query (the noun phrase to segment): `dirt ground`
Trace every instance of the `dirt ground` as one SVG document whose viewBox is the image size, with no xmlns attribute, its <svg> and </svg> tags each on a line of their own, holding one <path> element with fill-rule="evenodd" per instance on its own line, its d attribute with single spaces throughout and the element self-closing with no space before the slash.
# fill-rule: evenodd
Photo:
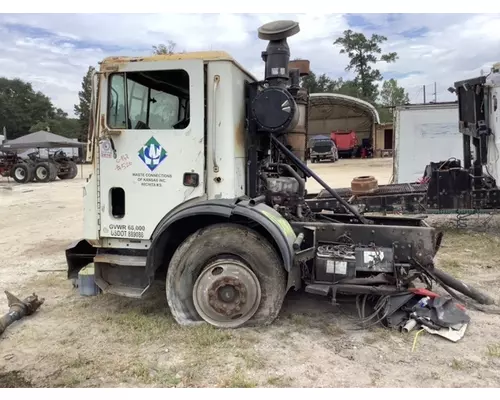
<svg viewBox="0 0 500 400">
<path fill-rule="evenodd" d="M 0 180 L 0 288 L 23 297 L 35 292 L 47 299 L 37 313 L 10 326 L 0 338 L 0 387 L 279 387 L 498 387 L 500 383 L 500 316 L 469 311 L 472 321 L 462 341 L 455 343 L 427 334 L 419 336 L 413 353 L 414 332 L 407 335 L 377 327 L 361 330 L 346 316 L 344 311 L 325 300 L 298 293 L 289 293 L 279 318 L 272 326 L 258 329 L 218 330 L 205 326 L 182 328 L 176 325 L 168 311 L 163 287 L 159 285 L 143 300 L 132 300 L 106 295 L 90 298 L 81 297 L 65 278 L 65 246 L 82 235 L 82 187 L 85 181 L 79 175 L 77 179 L 46 184 L 13 185 Z M 498 297 L 500 289 L 500 239 L 497 222 L 476 219 L 469 221 L 470 228 L 458 230 L 445 226 L 454 224 L 451 216 L 447 221 L 433 219 L 446 228 L 443 244 L 437 259 L 437 265 Z M 333 187 L 347 187 L 354 176 L 370 174 L 376 176 L 381 184 L 388 182 L 391 174 L 391 159 L 378 160 L 342 160 L 334 164 L 316 164 L 312 167 Z M 7 300 L 0 296 L 0 313 L 7 311 Z M 310 192 L 320 189 L 310 185 Z"/>
</svg>

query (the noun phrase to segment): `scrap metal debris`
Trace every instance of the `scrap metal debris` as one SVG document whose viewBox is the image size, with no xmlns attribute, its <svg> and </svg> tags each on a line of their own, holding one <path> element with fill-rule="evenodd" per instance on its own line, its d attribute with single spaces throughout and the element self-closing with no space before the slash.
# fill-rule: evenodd
<svg viewBox="0 0 500 400">
<path fill-rule="evenodd" d="M 470 322 L 470 318 L 466 312 L 466 308 L 493 314 L 500 314 L 500 309 L 487 308 L 484 306 L 497 306 L 498 304 L 492 297 L 455 278 L 434 266 L 423 266 L 417 263 L 420 268 L 419 278 L 427 287 L 416 287 L 412 285 L 397 292 L 385 293 L 373 291 L 369 293 L 356 296 L 356 307 L 358 315 L 355 321 L 363 329 L 381 323 L 388 328 L 397 329 L 406 334 L 415 329 L 420 333 L 425 332 L 443 337 L 453 342 L 457 342 L 462 339 Z M 446 291 L 445 295 L 439 295 L 432 290 L 433 283 L 436 283 Z M 371 278 L 382 284 L 386 277 L 382 274 Z M 416 278 L 418 276 L 412 276 L 409 280 Z"/>
<path fill-rule="evenodd" d="M 21 300 L 6 290 L 5 292 L 8 302 L 9 312 L 0 318 L 0 336 L 6 329 L 6 328 L 16 321 L 22 319 L 23 317 L 31 315 L 44 303 L 45 299 L 44 298 L 40 298 L 35 294 L 27 297 L 23 300 Z"/>
</svg>

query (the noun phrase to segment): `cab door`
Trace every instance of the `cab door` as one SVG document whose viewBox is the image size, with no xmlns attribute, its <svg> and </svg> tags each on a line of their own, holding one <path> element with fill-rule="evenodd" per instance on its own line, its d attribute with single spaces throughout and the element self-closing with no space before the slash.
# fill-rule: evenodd
<svg viewBox="0 0 500 400">
<path fill-rule="evenodd" d="M 101 116 L 102 138 L 99 150 L 100 233 L 101 237 L 137 239 L 148 239 L 163 216 L 180 204 L 194 198 L 203 196 L 205 192 L 204 171 L 205 122 L 204 103 L 204 66 L 202 60 L 177 60 L 173 61 L 131 62 L 117 67 L 118 71 L 108 75 L 104 83 L 106 95 L 102 96 Z"/>
</svg>

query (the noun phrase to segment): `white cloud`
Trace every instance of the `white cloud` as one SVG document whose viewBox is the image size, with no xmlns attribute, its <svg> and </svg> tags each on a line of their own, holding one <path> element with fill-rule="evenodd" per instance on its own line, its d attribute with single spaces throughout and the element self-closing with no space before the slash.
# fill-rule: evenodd
<svg viewBox="0 0 500 400">
<path fill-rule="evenodd" d="M 109 55 L 137 55 L 150 53 L 151 46 L 171 40 L 175 41 L 180 49 L 189 51 L 205 49 L 226 50 L 258 77 L 262 76 L 264 67 L 260 55 L 266 46 L 265 42 L 257 39 L 257 29 L 261 24 L 277 19 L 292 19 L 300 22 L 301 32 L 289 40 L 292 56 L 310 59 L 312 70 L 318 73 L 326 73 L 335 78 L 346 75 L 347 56 L 339 54 L 339 49 L 333 46 L 333 42 L 349 25 L 350 18 L 340 14 L 281 14 L 260 14 L 250 15 L 234 14 L 182 15 L 146 14 L 2 14 L 0 18 L 0 74 L 9 77 L 18 77 L 33 82 L 34 87 L 49 95 L 55 104 L 71 114 L 78 97 L 82 78 L 89 65 L 96 66 L 99 60 Z M 383 46 L 383 51 L 396 51 L 400 57 L 396 63 L 387 64 L 381 63 L 378 67 L 387 77 L 395 76 L 408 91 L 413 102 L 422 101 L 422 86 L 426 85 L 428 100 L 432 99 L 433 85 L 437 82 L 437 101 L 452 100 L 453 96 L 445 91 L 454 81 L 474 77 L 482 68 L 487 73 L 492 63 L 500 61 L 500 16 L 496 14 L 476 15 L 454 14 L 399 14 L 395 17 L 384 14 L 367 14 L 362 16 L 365 27 L 355 26 L 351 29 L 367 34 L 378 33 L 387 36 L 388 40 Z M 401 34 L 406 31 L 425 32 L 422 36 L 407 38 Z"/>
</svg>

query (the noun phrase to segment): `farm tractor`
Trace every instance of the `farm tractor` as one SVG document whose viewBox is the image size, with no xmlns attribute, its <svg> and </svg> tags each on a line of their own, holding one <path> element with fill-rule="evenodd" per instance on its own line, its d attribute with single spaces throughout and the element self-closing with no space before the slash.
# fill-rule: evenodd
<svg viewBox="0 0 500 400">
<path fill-rule="evenodd" d="M 0 175 L 4 177 L 11 177 L 18 183 L 28 183 L 33 181 L 40 182 L 46 182 L 53 181 L 58 177 L 62 180 L 75 178 L 78 172 L 78 168 L 75 162 L 69 159 L 63 151 L 60 149 L 46 159 L 40 158 L 38 152 L 33 152 L 28 154 L 28 159 L 23 159 L 13 152 L 8 152 L 3 155 L 0 154 Z"/>
<path fill-rule="evenodd" d="M 364 216 L 318 176 L 305 162 L 309 93 L 299 85 L 301 76 L 309 75 L 309 61 L 291 61 L 287 38 L 300 32 L 299 24 L 292 21 L 275 21 L 258 28 L 258 38 L 269 42 L 261 57 L 265 64 L 265 77 L 260 81 L 225 52 L 212 51 L 140 57 L 111 57 L 104 59 L 93 78 L 92 106 L 87 153 L 93 168 L 84 189 L 84 238 L 71 244 L 66 250 L 68 279 L 77 280 L 82 267 L 93 263 L 95 282 L 102 292 L 141 299 L 157 280 L 164 282 L 168 305 L 175 320 L 182 325 L 208 323 L 222 329 L 271 324 L 279 314 L 286 293 L 293 288 L 335 300 L 338 295 L 355 295 L 373 304 L 377 321 L 387 319 L 398 309 L 398 299 L 411 293 L 411 288 L 421 285 L 429 287 L 430 279 L 445 276 L 432 263 L 443 236 L 420 217 L 394 216 Z M 306 192 L 307 179 L 316 180 L 324 189 L 322 195 Z"/>
</svg>

